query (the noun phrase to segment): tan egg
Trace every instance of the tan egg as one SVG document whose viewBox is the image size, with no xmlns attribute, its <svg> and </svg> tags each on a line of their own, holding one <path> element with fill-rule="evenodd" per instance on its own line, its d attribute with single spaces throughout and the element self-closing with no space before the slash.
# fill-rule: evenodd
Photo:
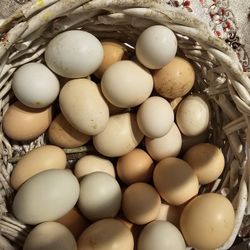
<svg viewBox="0 0 250 250">
<path fill-rule="evenodd" d="M 29 234 L 25 241 L 23 248 L 23 250 L 73 250 L 77 250 L 77 245 L 75 240 L 72 234 L 66 227 L 59 223 L 55 222 L 44 222 L 35 227 Z"/>
<path fill-rule="evenodd" d="M 27 180 L 33 176 L 43 171 L 50 169 L 63 169 L 66 167 L 67 161 L 65 152 L 60 148 L 56 146 L 50 145 L 47 145 L 34 149 L 23 156 L 18 162 L 13 170 L 11 175 L 10 182 L 12 188 L 17 189 Z"/>
<path fill-rule="evenodd" d="M 78 250 L 134 250 L 134 243 L 133 236 L 131 232 L 127 226 L 120 221 L 116 219 L 103 219 L 94 223 L 87 228 L 81 235 L 77 242 Z"/>
<path fill-rule="evenodd" d="M 194 84 L 195 78 L 195 74 L 194 70 L 192 66 L 188 61 L 183 58 L 179 57 L 175 57 L 173 60 L 162 68 L 154 72 L 153 76 L 154 82 L 154 87 L 158 94 L 166 98 L 170 98 L 172 99 L 186 95 L 192 88 Z"/>
<path fill-rule="evenodd" d="M 109 110 L 107 105 L 99 91 L 97 85 L 93 82 L 87 79 L 76 79 L 72 80 L 65 84 L 60 93 L 59 98 L 59 102 L 62 113 L 68 122 L 76 129 L 80 132 L 87 135 L 95 135 L 103 131 L 107 124 L 109 117 Z"/>
<path fill-rule="evenodd" d="M 127 219 L 135 224 L 141 225 L 146 224 L 156 219 L 159 213 L 161 204 L 161 200 L 159 195 L 156 191 L 150 184 L 142 183 L 135 183 L 129 186 L 125 191 L 123 195 L 122 206 L 122 210 L 124 214 Z"/>
<path fill-rule="evenodd" d="M 71 232 L 74 235 L 75 239 L 78 239 L 82 232 L 88 227 L 89 223 L 86 218 L 84 218 L 82 214 L 80 212 L 76 207 L 74 207 L 66 214 L 62 217 L 55 221 L 67 227 Z"/>
<path fill-rule="evenodd" d="M 132 184 L 136 182 L 146 182 L 151 180 L 153 171 L 153 162 L 150 156 L 149 156 L 144 150 L 137 148 L 123 156 L 118 159 L 116 169 L 117 169 L 117 173 L 119 177 L 124 183 L 128 185 Z"/>
<path fill-rule="evenodd" d="M 203 250 L 207 250 L 216 249 L 223 245 L 229 238 L 234 229 L 235 216 L 233 207 L 230 201 L 222 195 L 214 193 L 207 193 L 198 196 L 189 202 L 184 209 L 181 216 L 180 223 L 181 230 L 184 237 L 188 245 L 196 249 Z"/>
<path fill-rule="evenodd" d="M 223 154 L 219 148 L 212 144 L 206 143 L 202 143 L 194 146 L 189 149 L 185 154 L 183 158 L 190 166 L 194 169 L 195 173 L 198 177 L 200 184 L 206 184 L 214 181 L 220 176 L 223 171 L 225 163 L 224 155 Z"/>
<path fill-rule="evenodd" d="M 52 120 L 52 107 L 45 108 L 41 109 L 33 109 L 25 106 L 18 101 L 11 105 L 8 109 L 5 114 L 3 118 L 2 124 L 4 133 L 10 138 L 14 140 L 21 141 L 32 140 L 44 133 L 49 126 Z"/>
<path fill-rule="evenodd" d="M 111 176 L 115 177 L 115 172 L 113 164 L 111 161 L 103 157 L 95 155 L 88 155 L 84 156 L 80 159 L 77 162 L 74 169 L 74 174 L 78 179 L 83 177 L 91 173 L 99 171 L 102 172 L 104 172 L 111 175 Z"/>
<path fill-rule="evenodd" d="M 106 127 L 102 132 L 97 135 L 93 137 L 93 141 L 95 149 L 101 154 L 105 156 L 112 157 L 118 157 L 123 155 L 131 151 L 139 145 L 143 138 L 143 135 L 140 130 L 137 123 L 136 119 L 136 115 L 131 113 L 126 113 L 122 114 L 111 116 Z"/>
<path fill-rule="evenodd" d="M 167 202 L 172 205 L 180 205 L 186 202 L 193 197 L 198 194 L 199 188 L 199 184 L 198 179 L 193 170 L 189 165 L 189 164 L 182 160 L 174 157 L 170 157 L 162 160 L 156 165 L 153 175 L 154 184 L 159 193 L 163 199 Z"/>
<path fill-rule="evenodd" d="M 79 132 L 75 128 L 70 125 L 68 121 L 64 118 L 62 114 L 59 114 L 52 122 L 50 125 L 48 132 L 48 136 L 51 143 L 61 147 L 64 148 L 73 148 L 81 146 L 85 144 L 90 140 L 90 136 Z"/>
<path fill-rule="evenodd" d="M 145 144 L 147 151 L 152 158 L 157 161 L 159 161 L 167 157 L 177 156 L 179 153 L 181 149 L 182 143 L 182 139 L 181 134 L 178 128 L 174 122 L 171 128 L 167 134 L 161 137 L 157 138 L 152 138 L 146 137 L 145 140 Z"/>
<path fill-rule="evenodd" d="M 109 66 L 110 66 L 116 62 L 122 60 L 126 52 L 126 49 L 124 45 L 117 41 L 113 40 L 107 40 L 101 42 L 103 48 L 104 54 L 104 56 L 101 64 L 95 73 L 95 77 L 96 76 L 99 78 L 101 78 L 103 74 Z"/>
</svg>

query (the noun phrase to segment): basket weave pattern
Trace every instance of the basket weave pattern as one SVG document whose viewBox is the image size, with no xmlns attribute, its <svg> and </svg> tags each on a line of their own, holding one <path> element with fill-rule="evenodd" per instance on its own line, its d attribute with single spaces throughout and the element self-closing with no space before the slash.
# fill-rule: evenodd
<svg viewBox="0 0 250 250">
<path fill-rule="evenodd" d="M 221 249 L 229 249 L 240 229 L 244 230 L 243 217 L 250 213 L 250 209 L 247 205 L 249 185 L 249 150 L 250 136 L 249 132 L 250 120 L 250 81 L 247 75 L 243 70 L 235 52 L 226 44 L 212 33 L 207 26 L 188 13 L 176 8 L 166 5 L 165 1 L 135 0 L 45 0 L 41 1 L 37 0 L 26 4 L 11 16 L 0 23 L 1 38 L 0 43 L 0 120 L 2 118 L 13 98 L 11 90 L 11 79 L 14 72 L 19 66 L 31 61 L 39 62 L 43 60 L 43 53 L 49 40 L 60 32 L 70 29 L 82 29 L 90 32 L 100 38 L 109 38 L 116 39 L 134 46 L 139 35 L 145 28 L 158 23 L 166 26 L 173 30 L 177 36 L 179 49 L 191 60 L 196 67 L 197 79 L 195 91 L 204 93 L 209 98 L 212 110 L 211 128 L 212 142 L 221 147 L 226 158 L 226 166 L 222 177 L 212 184 L 202 187 L 201 192 L 218 192 L 226 195 L 233 203 L 236 213 L 236 221 L 234 231 L 231 237 Z M 13 198 L 13 191 L 9 185 L 10 174 L 18 157 L 34 148 L 45 144 L 46 139 L 44 134 L 32 142 L 20 143 L 8 140 L 3 133 L 1 127 L 0 134 L 0 228 L 2 236 L 0 234 L 0 249 L 15 249 L 22 245 L 29 231 L 29 227 L 17 221 L 11 214 L 11 202 Z M 9 241 L 15 243 L 15 247 L 10 246 Z M 82 148 L 74 151 L 82 151 Z"/>
</svg>

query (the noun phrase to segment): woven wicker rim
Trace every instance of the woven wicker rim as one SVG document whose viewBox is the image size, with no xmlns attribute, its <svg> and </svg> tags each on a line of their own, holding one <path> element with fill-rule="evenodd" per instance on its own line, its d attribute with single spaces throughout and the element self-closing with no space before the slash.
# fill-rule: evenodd
<svg viewBox="0 0 250 250">
<path fill-rule="evenodd" d="M 250 81 L 247 74 L 243 72 L 242 67 L 234 51 L 225 43 L 214 35 L 208 26 L 189 13 L 167 5 L 164 1 L 136 0 L 36 0 L 26 4 L 7 19 L 0 21 L 1 40 L 0 45 L 0 96 L 1 120 L 13 97 L 11 90 L 11 77 L 18 66 L 31 61 L 40 61 L 48 41 L 57 34 L 65 30 L 81 28 L 90 32 L 100 38 L 114 38 L 134 45 L 140 32 L 147 27 L 158 23 L 167 26 L 176 33 L 178 40 L 178 45 L 187 58 L 191 59 L 199 71 L 200 78 L 196 80 L 201 90 L 209 97 L 213 111 L 212 127 L 213 142 L 221 147 L 226 157 L 226 168 L 222 178 L 217 180 L 212 186 L 206 186 L 203 191 L 219 192 L 229 197 L 232 201 L 235 208 L 236 218 L 234 230 L 229 240 L 220 249 L 228 249 L 233 243 L 240 229 L 244 228 L 243 217 L 250 214 L 250 206 L 247 206 L 249 178 L 249 166 L 248 147 L 250 140 L 249 130 L 250 122 Z M 8 140 L 3 133 L 1 125 L 0 136 L 0 192 L 0 228 L 2 235 L 0 235 L 0 249 L 16 249 L 23 244 L 29 230 L 29 227 L 17 221 L 8 210 L 13 198 L 13 191 L 9 185 L 9 180 L 15 159 L 34 148 L 44 144 L 44 134 L 32 142 L 22 144 Z M 72 151 L 77 152 L 85 151 L 85 147 Z"/>
</svg>

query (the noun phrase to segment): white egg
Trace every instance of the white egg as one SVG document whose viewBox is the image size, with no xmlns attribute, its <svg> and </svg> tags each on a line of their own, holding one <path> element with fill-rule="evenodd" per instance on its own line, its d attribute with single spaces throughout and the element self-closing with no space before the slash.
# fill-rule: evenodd
<svg viewBox="0 0 250 250">
<path fill-rule="evenodd" d="M 161 97 L 155 96 L 148 98 L 139 108 L 137 114 L 137 122 L 140 129 L 147 137 L 154 138 L 163 137 L 161 136 L 165 136 L 172 126 L 174 121 L 174 114 L 173 110 L 171 106 L 167 100 Z"/>
<path fill-rule="evenodd" d="M 199 96 L 188 96 L 181 102 L 177 110 L 176 117 L 177 124 L 180 130 L 184 135 L 189 136 L 196 136 L 202 133 L 208 128 L 210 115 L 208 104 Z"/>
<path fill-rule="evenodd" d="M 91 220 L 98 220 L 104 218 L 108 218 L 116 216 L 120 208 L 122 195 L 121 194 L 121 190 L 117 180 L 110 175 L 106 173 L 102 172 L 96 172 L 88 175 L 83 178 L 80 183 L 80 194 L 79 198 L 78 205 L 81 211 L 85 217 Z"/>
<path fill-rule="evenodd" d="M 170 62 L 174 58 L 176 54 L 177 48 L 177 40 L 175 34 L 168 28 L 164 26 L 160 25 L 156 25 L 148 28 L 142 32 L 137 41 L 136 46 L 136 54 L 138 59 L 142 64 L 148 68 L 153 69 L 159 69 Z"/>
<path fill-rule="evenodd" d="M 89 33 L 84 31 L 76 30 L 70 30 L 62 33 L 58 35 L 50 41 L 46 49 L 45 54 L 45 60 L 48 66 L 56 73 L 62 76 L 69 78 L 76 78 L 85 77 L 91 74 L 96 71 L 102 62 L 103 58 L 103 48 L 100 42 L 96 37 Z"/>
<path fill-rule="evenodd" d="M 140 234 L 138 241 L 138 250 L 154 250 L 152 249 L 159 250 L 184 250 L 186 249 L 186 245 L 183 237 L 181 233 L 178 229 L 178 228 L 169 222 L 165 221 L 153 221 L 144 227 Z"/>
<path fill-rule="evenodd" d="M 47 106 L 51 104 L 57 97 L 59 93 L 60 87 L 59 81 L 53 72 L 44 65 L 40 63 L 27 63 L 19 68 L 14 74 L 12 84 L 12 88 L 15 95 L 20 102 L 27 106 L 34 108 L 42 108 Z"/>
</svg>

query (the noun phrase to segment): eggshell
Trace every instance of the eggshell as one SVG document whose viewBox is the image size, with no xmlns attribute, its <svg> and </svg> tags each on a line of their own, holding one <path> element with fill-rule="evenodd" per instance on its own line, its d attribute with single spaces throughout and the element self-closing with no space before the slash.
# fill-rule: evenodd
<svg viewBox="0 0 250 250">
<path fill-rule="evenodd" d="M 88 76 L 97 70 L 101 63 L 103 59 L 103 50 L 102 46 L 100 42 L 96 37 L 89 33 L 85 31 L 77 30 L 71 30 L 59 34 L 50 41 L 45 51 L 45 60 L 50 69 L 59 75 L 69 78 L 77 78 L 84 77 Z"/>
<path fill-rule="evenodd" d="M 113 177 L 115 177 L 115 172 L 113 164 L 111 161 L 103 157 L 95 155 L 88 155 L 84 156 L 80 159 L 77 162 L 74 169 L 74 173 L 75 175 L 78 179 L 83 177 L 91 173 L 98 172 L 104 172 L 111 175 Z"/>
<path fill-rule="evenodd" d="M 23 248 L 23 250 L 73 250 L 77 250 L 77 245 L 75 240 L 73 236 L 69 230 L 64 226 L 58 223 L 54 222 L 45 222 L 35 227 L 29 234 L 25 241 Z"/>
<path fill-rule="evenodd" d="M 80 212 L 76 207 L 74 207 L 66 214 L 62 217 L 55 221 L 67 227 L 71 232 L 75 238 L 76 239 L 78 239 L 82 232 L 88 227 L 89 223 L 83 216 Z"/>
<path fill-rule="evenodd" d="M 54 102 L 58 95 L 59 94 L 60 86 L 59 82 L 56 76 L 44 65 L 40 63 L 35 63 L 31 62 L 33 63 L 28 63 L 23 65 L 16 70 L 13 76 L 12 85 L 13 91 L 18 100 L 23 103 L 23 104 L 32 108 L 43 108 L 49 105 Z"/>
<path fill-rule="evenodd" d="M 163 221 L 153 221 L 144 227 L 139 237 L 138 244 L 138 250 L 150 250 L 154 249 L 161 250 L 185 250 L 186 246 L 185 242 L 181 233 L 174 225 L 169 222 Z"/>
<path fill-rule="evenodd" d="M 87 135 L 95 135 L 103 131 L 107 124 L 109 117 L 109 110 L 107 105 L 99 91 L 97 85 L 93 82 L 87 79 L 75 79 L 77 80 L 72 80 L 65 84 L 60 93 L 59 100 L 60 107 L 63 114 L 67 121 L 76 129 L 80 132 Z"/>
<path fill-rule="evenodd" d="M 124 45 L 117 41 L 113 40 L 107 40 L 101 42 L 103 48 L 104 54 L 104 56 L 101 64 L 95 73 L 95 77 L 96 76 L 99 78 L 101 78 L 108 67 L 115 63 L 115 62 L 120 61 L 122 60 L 126 52 L 126 49 Z"/>
<path fill-rule="evenodd" d="M 123 182 L 128 185 L 132 184 L 136 182 L 146 182 L 151 180 L 153 172 L 153 162 L 151 158 L 144 150 L 137 148 L 123 156 L 118 159 L 116 169 L 117 169 L 117 173 L 119 177 L 122 181 Z"/>
<path fill-rule="evenodd" d="M 161 97 L 155 96 L 151 96 L 153 97 L 148 98 L 139 108 L 137 112 L 137 122 L 141 131 L 148 137 L 153 138 L 158 138 L 163 136 L 167 134 L 167 133 L 171 128 L 173 124 L 174 120 L 174 114 L 173 110 L 168 102 L 168 101 Z"/>
<path fill-rule="evenodd" d="M 194 146 L 189 149 L 185 154 L 183 158 L 190 166 L 194 169 L 195 173 L 198 177 L 200 184 L 206 184 L 214 181 L 220 176 L 223 171 L 225 165 L 225 161 L 224 156 L 220 149 L 214 145 L 212 144 L 206 143 L 202 143 Z"/>
<path fill-rule="evenodd" d="M 171 128 L 167 134 L 161 137 L 157 138 L 151 138 L 145 137 L 145 144 L 147 151 L 152 158 L 157 161 L 159 161 L 167 157 L 177 156 L 179 153 L 181 149 L 182 143 L 182 139 L 181 134 L 178 128 L 174 122 Z"/>
<path fill-rule="evenodd" d="M 52 108 L 50 107 L 42 109 L 34 109 L 24 106 L 21 102 L 17 101 L 9 107 L 4 116 L 2 122 L 3 130 L 6 135 L 10 138 L 14 140 L 21 141 L 32 140 L 44 133 L 49 126 L 52 120 Z"/>
<path fill-rule="evenodd" d="M 145 183 L 139 182 L 131 185 L 127 187 L 123 195 L 122 204 L 122 210 L 126 218 L 130 221 L 135 224 L 141 225 L 146 224 L 151 221 L 156 219 L 159 213 L 161 204 L 161 200 L 159 195 L 156 191 L 151 185 Z"/>
<path fill-rule="evenodd" d="M 116 216 L 120 208 L 121 202 L 121 190 L 118 182 L 113 177 L 106 173 L 102 172 L 96 172 L 88 175 L 83 178 L 80 183 L 80 194 L 79 198 L 78 205 L 81 211 L 85 217 L 91 220 L 98 220 L 103 218 L 114 217 Z"/>
<path fill-rule="evenodd" d="M 198 179 L 193 170 L 189 165 L 189 164 L 182 160 L 177 158 L 172 157 L 168 157 L 160 161 L 156 166 L 153 174 L 153 178 L 154 184 L 157 190 L 163 199 L 167 202 L 172 205 L 180 205 L 186 202 L 193 197 L 198 194 L 199 188 L 199 184 Z"/>
<path fill-rule="evenodd" d="M 134 107 L 144 102 L 150 95 L 152 91 L 153 87 L 153 79 L 150 73 L 139 65 L 132 61 L 124 60 L 115 63 L 108 68 L 105 72 L 102 78 L 101 85 L 102 91 L 106 99 L 115 106 L 125 108 Z"/>
<path fill-rule="evenodd" d="M 229 200 L 223 196 L 219 194 L 213 193 L 207 193 L 198 196 L 188 203 L 184 209 L 180 220 L 180 224 L 182 233 L 188 245 L 196 249 L 203 250 L 207 250 L 216 249 L 223 245 L 230 237 L 234 227 L 235 217 L 233 206 Z"/>
<path fill-rule="evenodd" d="M 17 219 L 24 223 L 34 225 L 46 221 L 53 221 L 58 219 L 64 215 L 72 209 L 76 203 L 78 199 L 79 195 L 79 184 L 76 178 L 69 170 L 55 169 L 51 169 L 39 173 L 35 175 L 25 182 L 19 189 L 17 193 L 14 198 L 13 204 L 12 206 L 13 212 Z"/>
<path fill-rule="evenodd" d="M 48 132 L 48 136 L 49 140 L 52 144 L 54 144 L 63 148 L 72 148 L 79 147 L 85 144 L 89 141 L 91 137 L 80 132 L 70 125 L 70 123 L 66 120 L 62 114 L 59 114 L 52 122 L 50 125 Z"/>
<path fill-rule="evenodd" d="M 209 108 L 206 102 L 199 96 L 189 96 L 185 98 L 184 98 L 180 104 L 177 111 L 176 116 L 176 118 L 177 124 L 182 133 L 187 136 L 195 136 L 200 134 L 204 132 L 208 127 L 210 118 L 209 109 Z"/>
<path fill-rule="evenodd" d="M 142 64 L 148 68 L 153 69 L 158 69 L 169 63 L 175 56 L 177 49 L 177 40 L 174 33 L 170 29 L 165 26 L 161 25 L 154 25 L 144 30 L 140 35 L 136 43 L 136 55 L 138 59 Z"/>
<path fill-rule="evenodd" d="M 179 57 L 175 57 L 172 61 L 159 70 L 155 71 L 153 75 L 154 83 L 154 87 L 157 93 L 163 97 L 172 99 L 186 95 L 192 88 L 194 84 L 195 78 L 195 74 L 194 70 L 192 66 L 188 61 L 183 58 Z"/>
<path fill-rule="evenodd" d="M 12 188 L 17 189 L 26 181 L 36 174 L 49 169 L 63 169 L 66 167 L 67 161 L 66 155 L 64 151 L 60 148 L 56 146 L 50 145 L 45 145 L 30 151 L 21 158 L 16 165 L 13 170 L 11 174 L 10 183 Z"/>
<path fill-rule="evenodd" d="M 131 113 L 126 113 L 122 114 L 111 116 L 106 127 L 104 131 L 93 137 L 94 146 L 98 152 L 105 156 L 112 157 L 118 157 L 123 155 L 131 151 L 139 145 L 143 138 L 143 135 L 138 127 L 136 119 L 136 115 Z"/>
<path fill-rule="evenodd" d="M 96 222 L 89 226 L 82 234 L 77 242 L 78 250 L 93 250 L 91 249 L 100 250 L 134 250 L 134 243 L 133 236 L 131 232 L 123 223 L 116 219 L 107 218 L 109 219 L 103 219 Z"/>
</svg>

